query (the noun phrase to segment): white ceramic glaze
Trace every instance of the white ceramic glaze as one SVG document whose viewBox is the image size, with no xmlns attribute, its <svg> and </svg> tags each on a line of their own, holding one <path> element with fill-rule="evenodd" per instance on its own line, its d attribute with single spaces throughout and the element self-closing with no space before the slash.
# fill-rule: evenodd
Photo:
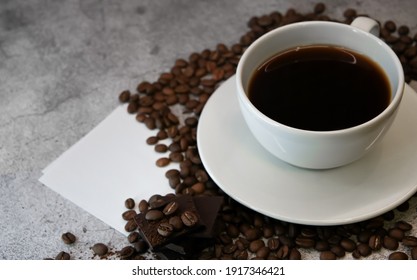
<svg viewBox="0 0 417 280">
<path fill-rule="evenodd" d="M 371 19 L 363 18 L 355 22 L 355 26 L 331 22 L 304 22 L 292 24 L 278 28 L 266 34 L 257 40 L 244 52 L 237 68 L 236 77 L 237 95 L 243 116 L 248 126 L 255 137 L 269 152 L 290 164 L 301 167 L 316 169 L 324 169 L 342 166 L 352 162 L 360 158 L 375 146 L 386 133 L 394 119 L 404 91 L 404 75 L 400 61 L 390 47 L 377 37 L 366 31 L 377 32 L 376 22 Z M 275 54 L 292 47 L 308 45 L 314 44 L 326 44 L 344 47 L 366 55 L 379 64 L 385 71 L 390 81 L 392 96 L 390 105 L 379 115 L 366 123 L 347 129 L 331 131 L 312 131 L 302 130 L 283 125 L 267 117 L 251 104 L 246 93 L 249 80 L 255 69 L 267 59 Z"/>
<path fill-rule="evenodd" d="M 197 131 L 197 143 L 203 164 L 210 176 L 225 193 L 244 205 L 270 217 L 285 221 L 310 225 L 333 225 L 354 223 L 378 216 L 400 205 L 417 191 L 417 148 L 417 94 L 407 85 L 403 100 L 391 128 L 376 149 L 351 164 L 337 168 L 321 170 L 298 168 L 284 162 L 267 152 L 254 138 L 242 117 L 237 100 L 235 78 L 232 77 L 219 87 L 208 101 L 201 114 Z"/>
</svg>

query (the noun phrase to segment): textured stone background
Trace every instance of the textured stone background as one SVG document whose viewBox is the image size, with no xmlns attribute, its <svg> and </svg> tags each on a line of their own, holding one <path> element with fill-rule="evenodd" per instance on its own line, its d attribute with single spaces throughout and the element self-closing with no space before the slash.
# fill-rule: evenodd
<svg viewBox="0 0 417 280">
<path fill-rule="evenodd" d="M 88 259 L 93 257 L 89 247 L 100 241 L 119 249 L 128 244 L 124 236 L 38 182 L 41 170 L 93 128 L 118 105 L 117 96 L 123 89 L 134 89 L 139 81 L 156 79 L 158 74 L 169 69 L 176 58 L 186 58 L 192 52 L 215 47 L 217 43 L 234 44 L 247 30 L 246 24 L 251 16 L 269 13 L 275 10 L 284 12 L 289 8 L 294 8 L 302 12 L 310 12 L 318 1 L 250 0 L 213 0 L 197 1 L 175 0 L 170 1 L 154 0 L 64 0 L 60 1 L 40 0 L 0 0 L 0 259 L 41 259 L 54 256 L 62 250 L 70 252 L 74 259 Z M 327 7 L 326 15 L 342 19 L 345 8 L 355 8 L 360 13 L 366 13 L 380 21 L 393 20 L 398 24 L 408 25 L 414 35 L 417 30 L 417 6 L 414 0 L 395 1 L 391 0 L 365 1 L 335 0 L 323 1 Z M 70 248 L 59 239 L 64 231 L 72 231 L 80 240 Z M 404 214 L 404 218 L 417 227 L 415 204 L 413 210 Z M 381 251 L 372 258 L 386 258 L 387 252 Z M 317 259 L 315 252 L 302 252 L 309 258 Z"/>
</svg>

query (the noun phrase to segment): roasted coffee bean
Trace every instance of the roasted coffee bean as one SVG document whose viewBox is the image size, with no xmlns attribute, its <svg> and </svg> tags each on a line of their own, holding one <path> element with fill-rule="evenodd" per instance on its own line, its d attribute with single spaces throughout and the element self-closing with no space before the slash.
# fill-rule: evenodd
<svg viewBox="0 0 417 280">
<path fill-rule="evenodd" d="M 204 193 L 204 192 L 206 189 L 205 185 L 206 184 L 199 182 L 196 183 L 191 186 L 191 188 L 194 192 L 196 194 L 200 194 Z"/>
<path fill-rule="evenodd" d="M 252 241 L 258 239 L 261 235 L 259 229 L 255 228 L 249 228 L 243 232 L 244 235 L 248 241 Z"/>
<path fill-rule="evenodd" d="M 237 250 L 237 246 L 235 244 L 231 243 L 228 244 L 223 247 L 223 252 L 226 254 L 232 254 Z"/>
<path fill-rule="evenodd" d="M 357 235 L 357 237 L 358 241 L 364 243 L 368 243 L 369 241 L 370 236 L 371 238 L 372 232 L 369 230 L 365 230 L 361 232 Z"/>
<path fill-rule="evenodd" d="M 410 33 L 409 32 L 410 30 L 408 26 L 402 25 L 398 28 L 398 34 L 402 35 L 406 35 Z"/>
<path fill-rule="evenodd" d="M 408 260 L 408 255 L 406 253 L 397 251 L 398 252 L 395 252 L 391 253 L 388 257 L 389 260 Z"/>
<path fill-rule="evenodd" d="M 296 248 L 292 248 L 289 255 L 289 260 L 301 260 L 301 255 L 300 251 Z"/>
<path fill-rule="evenodd" d="M 132 232 L 137 229 L 137 225 L 134 219 L 133 219 L 131 220 L 130 220 L 126 223 L 124 228 L 126 232 Z"/>
<path fill-rule="evenodd" d="M 139 254 L 143 254 L 144 253 L 148 250 L 149 246 L 148 244 L 145 240 L 141 239 L 139 240 L 133 244 L 133 245 L 135 249 Z"/>
<path fill-rule="evenodd" d="M 121 103 L 125 103 L 129 101 L 131 94 L 129 90 L 125 90 L 121 92 L 119 96 L 119 100 Z"/>
<path fill-rule="evenodd" d="M 154 209 L 150 210 L 145 214 L 145 219 L 148 220 L 153 221 L 162 219 L 164 217 L 164 213 L 162 211 Z"/>
<path fill-rule="evenodd" d="M 164 153 L 168 151 L 168 146 L 165 144 L 164 144 L 160 143 L 162 144 L 157 144 L 154 146 L 154 150 L 159 153 Z"/>
<path fill-rule="evenodd" d="M 130 259 L 134 254 L 136 251 L 134 247 L 129 245 L 124 247 L 118 252 L 120 256 L 121 259 L 124 260 Z"/>
<path fill-rule="evenodd" d="M 91 248 L 94 253 L 95 254 L 99 256 L 103 256 L 108 253 L 108 246 L 104 245 L 106 244 L 101 243 L 97 243 L 93 245 L 92 248 Z"/>
<path fill-rule="evenodd" d="M 389 20 L 390 21 L 386 21 L 384 24 L 384 28 L 386 28 L 389 32 L 393 33 L 391 32 L 395 32 L 397 27 L 396 28 L 396 24 L 393 21 Z"/>
<path fill-rule="evenodd" d="M 328 251 L 330 248 L 329 243 L 326 241 L 321 240 L 316 242 L 315 249 L 318 251 Z"/>
<path fill-rule="evenodd" d="M 345 250 L 342 246 L 338 245 L 333 245 L 332 247 L 331 245 L 330 251 L 334 253 L 337 257 L 341 258 L 345 256 L 346 254 Z"/>
<path fill-rule="evenodd" d="M 336 254 L 334 252 L 330 251 L 322 251 L 319 256 L 320 260 L 336 260 L 337 258 Z"/>
<path fill-rule="evenodd" d="M 167 215 L 171 215 L 173 214 L 177 211 L 178 207 L 179 207 L 177 202 L 173 201 L 169 203 L 164 207 L 164 208 L 162 212 L 166 215 L 169 216 Z"/>
<path fill-rule="evenodd" d="M 128 105 L 127 110 L 128 113 L 132 114 L 136 113 L 139 107 L 139 106 L 136 101 L 130 101 Z"/>
<path fill-rule="evenodd" d="M 156 165 L 159 167 L 165 167 L 165 166 L 169 165 L 170 161 L 170 159 L 165 157 L 161 157 L 163 158 L 159 158 L 156 162 Z"/>
<path fill-rule="evenodd" d="M 265 259 L 269 256 L 270 252 L 270 249 L 266 246 L 264 246 L 260 248 L 256 251 L 256 257 L 261 259 Z"/>
<path fill-rule="evenodd" d="M 311 238 L 299 236 L 295 239 L 295 244 L 302 248 L 313 248 L 315 245 L 315 240 Z"/>
<path fill-rule="evenodd" d="M 245 250 L 237 250 L 236 252 L 235 250 L 234 256 L 236 260 L 247 260 L 249 255 L 247 251 Z"/>
<path fill-rule="evenodd" d="M 343 249 L 349 252 L 353 252 L 356 248 L 356 243 L 352 240 L 347 238 L 343 238 L 345 239 L 342 239 L 340 243 L 341 247 L 343 247 Z"/>
<path fill-rule="evenodd" d="M 147 211 L 149 207 L 149 205 L 147 201 L 143 199 L 139 202 L 139 203 L 138 207 L 140 212 L 143 213 L 147 212 Z"/>
<path fill-rule="evenodd" d="M 174 227 L 170 224 L 165 222 L 158 225 L 157 232 L 162 236 L 167 237 L 171 235 L 174 231 Z"/>
<path fill-rule="evenodd" d="M 70 254 L 64 251 L 61 251 L 55 258 L 55 260 L 70 260 L 71 256 L 70 258 Z"/>
<path fill-rule="evenodd" d="M 125 207 L 128 209 L 133 209 L 135 206 L 135 202 L 133 198 L 129 198 L 125 200 Z"/>
<path fill-rule="evenodd" d="M 183 161 L 184 157 L 182 153 L 180 152 L 173 152 L 169 154 L 169 157 L 170 161 L 174 162 L 178 162 L 176 163 Z"/>
<path fill-rule="evenodd" d="M 227 234 L 232 238 L 234 238 L 238 237 L 240 233 L 239 229 L 236 225 L 232 224 L 229 224 L 226 229 Z"/>
<path fill-rule="evenodd" d="M 324 12 L 326 7 L 325 4 L 321 3 L 317 3 L 314 7 L 314 13 L 316 14 L 320 14 Z"/>
<path fill-rule="evenodd" d="M 169 218 L 169 224 L 171 224 L 173 226 L 174 230 L 178 231 L 182 229 L 184 226 L 184 225 L 180 217 L 178 216 L 173 216 Z"/>
<path fill-rule="evenodd" d="M 392 228 L 388 230 L 388 235 L 398 241 L 401 241 L 404 237 L 404 231 L 400 230 L 402 229 L 396 228 Z"/>
<path fill-rule="evenodd" d="M 279 239 L 277 238 L 271 238 L 267 241 L 267 245 L 268 247 L 271 251 L 275 251 L 278 250 L 278 249 L 280 245 Z"/>
<path fill-rule="evenodd" d="M 75 235 L 70 232 L 65 232 L 67 233 L 62 234 L 61 239 L 62 237 L 63 242 L 66 244 L 73 244 L 76 240 L 76 239 Z"/>
<path fill-rule="evenodd" d="M 254 253 L 256 253 L 260 248 L 265 247 L 265 244 L 263 240 L 261 239 L 257 239 L 252 241 L 251 241 L 249 245 L 249 250 Z"/>
<path fill-rule="evenodd" d="M 400 229 L 405 232 L 406 232 L 412 229 L 412 225 L 404 221 L 399 221 L 395 223 L 395 227 Z"/>
<path fill-rule="evenodd" d="M 140 234 L 136 231 L 132 232 L 128 235 L 128 237 L 127 238 L 129 243 L 135 243 L 139 241 L 140 239 Z"/>
<path fill-rule="evenodd" d="M 366 243 L 361 243 L 357 245 L 357 249 L 356 250 L 358 251 L 361 256 L 366 257 L 372 254 L 372 250 L 370 246 Z"/>
<path fill-rule="evenodd" d="M 402 244 L 409 247 L 417 247 L 417 237 L 413 236 L 404 236 L 404 238 L 402 240 Z"/>
<path fill-rule="evenodd" d="M 158 143 L 159 140 L 158 137 L 154 136 L 151 136 L 147 138 L 146 143 L 150 145 L 154 145 L 154 144 Z"/>
<path fill-rule="evenodd" d="M 290 249 L 289 246 L 285 245 L 284 245 L 280 247 L 276 253 L 277 258 L 280 259 L 286 259 L 288 258 L 290 253 Z"/>
<path fill-rule="evenodd" d="M 398 249 L 399 243 L 397 240 L 389 236 L 384 236 L 383 241 L 383 247 L 387 249 L 392 250 L 392 251 Z"/>
<path fill-rule="evenodd" d="M 219 240 L 220 240 L 223 245 L 224 243 L 224 245 L 233 243 L 233 239 L 228 235 L 225 233 L 223 233 L 219 235 Z"/>
<path fill-rule="evenodd" d="M 368 244 L 371 249 L 375 251 L 378 250 L 380 250 L 382 246 L 382 240 L 381 236 L 377 235 L 372 235 L 369 240 Z"/>
<path fill-rule="evenodd" d="M 135 210 L 129 209 L 131 210 L 126 210 L 126 211 L 122 213 L 122 218 L 126 221 L 128 221 L 134 218 L 136 215 L 137 214 Z"/>
<path fill-rule="evenodd" d="M 197 216 L 194 212 L 190 211 L 187 210 L 182 213 L 180 217 L 181 217 L 182 222 L 188 227 L 191 227 L 195 225 L 199 222 L 199 220 Z"/>
</svg>

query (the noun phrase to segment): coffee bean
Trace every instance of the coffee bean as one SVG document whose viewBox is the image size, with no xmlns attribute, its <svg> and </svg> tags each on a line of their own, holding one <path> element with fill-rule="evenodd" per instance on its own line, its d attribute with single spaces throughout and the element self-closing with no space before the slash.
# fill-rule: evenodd
<svg viewBox="0 0 417 280">
<path fill-rule="evenodd" d="M 138 253 L 142 254 L 146 252 L 148 250 L 149 246 L 147 242 L 144 240 L 142 239 L 138 241 L 133 244 L 134 246 L 134 247 Z"/>
<path fill-rule="evenodd" d="M 163 158 L 159 158 L 156 162 L 156 165 L 159 167 L 163 167 L 167 166 L 170 162 L 170 159 L 165 157 L 161 157 Z"/>
<path fill-rule="evenodd" d="M 264 246 L 260 248 L 256 251 L 256 257 L 261 259 L 265 259 L 269 256 L 270 252 L 270 251 L 269 247 L 265 246 Z"/>
<path fill-rule="evenodd" d="M 410 30 L 408 26 L 402 25 L 398 28 L 398 34 L 402 35 L 406 35 L 410 33 L 409 32 Z"/>
<path fill-rule="evenodd" d="M 76 240 L 76 239 L 75 235 L 70 232 L 65 232 L 67 233 L 62 234 L 61 239 L 62 237 L 63 242 L 66 244 L 73 244 Z"/>
<path fill-rule="evenodd" d="M 91 248 L 94 253 L 95 254 L 99 256 L 103 256 L 108 253 L 108 248 L 105 244 L 101 243 L 97 243 L 93 245 L 92 248 Z"/>
<path fill-rule="evenodd" d="M 298 236 L 295 240 L 295 244 L 302 248 L 311 248 L 315 246 L 315 241 L 314 239 L 300 236 Z"/>
<path fill-rule="evenodd" d="M 417 247 L 417 237 L 413 236 L 404 236 L 404 238 L 402 240 L 402 244 L 409 247 Z"/>
<path fill-rule="evenodd" d="M 254 253 L 256 253 L 260 248 L 265 247 L 265 244 L 263 240 L 261 239 L 257 239 L 252 241 L 251 241 L 249 245 L 249 250 Z"/>
<path fill-rule="evenodd" d="M 267 243 L 268 248 L 272 251 L 274 251 L 278 250 L 278 249 L 280 245 L 279 239 L 277 238 L 272 238 L 268 240 Z"/>
<path fill-rule="evenodd" d="M 177 211 L 178 207 L 179 207 L 177 202 L 173 201 L 169 203 L 164 207 L 164 208 L 162 212 L 166 215 L 168 216 L 173 214 Z"/>
<path fill-rule="evenodd" d="M 169 218 L 169 224 L 171 224 L 173 226 L 174 230 L 178 231 L 182 229 L 184 226 L 184 225 L 180 217 L 178 216 L 173 216 Z"/>
<path fill-rule="evenodd" d="M 132 232 L 128 235 L 128 237 L 127 238 L 129 243 L 134 243 L 138 242 L 140 238 L 140 234 L 136 231 Z"/>
<path fill-rule="evenodd" d="M 143 213 L 144 213 L 148 210 L 149 206 L 148 202 L 146 200 L 142 199 L 139 203 L 138 207 L 140 212 Z"/>
<path fill-rule="evenodd" d="M 324 12 L 326 8 L 325 4 L 321 3 L 317 3 L 314 7 L 314 13 L 316 14 L 320 14 Z"/>
<path fill-rule="evenodd" d="M 398 228 L 391 228 L 390 230 L 389 228 L 388 235 L 392 238 L 393 238 L 398 241 L 401 241 L 403 238 L 405 234 L 404 235 L 404 231 Z"/>
<path fill-rule="evenodd" d="M 171 235 L 174 231 L 174 227 L 170 224 L 165 222 L 158 225 L 157 232 L 162 236 L 167 237 Z"/>
<path fill-rule="evenodd" d="M 153 221 L 162 219 L 164 217 L 164 213 L 162 211 L 154 209 L 150 210 L 145 214 L 145 219 L 148 220 Z"/>
<path fill-rule="evenodd" d="M 315 249 L 318 251 L 328 251 L 330 248 L 329 243 L 326 241 L 321 240 L 316 242 Z"/>
<path fill-rule="evenodd" d="M 126 210 L 126 211 L 122 213 L 122 218 L 126 221 L 128 221 L 134 218 L 136 215 L 137 214 L 135 210 L 129 209 L 131 210 Z"/>
<path fill-rule="evenodd" d="M 280 259 L 286 259 L 288 258 L 290 253 L 290 249 L 289 246 L 285 245 L 284 245 L 280 247 L 276 253 L 277 258 Z"/>
<path fill-rule="evenodd" d="M 182 222 L 188 227 L 191 227 L 197 224 L 199 220 L 198 219 L 197 215 L 194 212 L 190 211 L 186 210 L 188 211 L 183 212 L 180 217 L 181 217 Z"/>
<path fill-rule="evenodd" d="M 168 146 L 165 144 L 164 144 L 160 143 L 162 144 L 157 144 L 154 146 L 154 150 L 159 153 L 164 153 L 168 151 Z"/>
<path fill-rule="evenodd" d="M 391 253 L 388 257 L 389 260 L 408 260 L 408 255 L 406 253 L 397 251 L 398 252 L 395 252 Z"/>
<path fill-rule="evenodd" d="M 394 250 L 398 249 L 399 243 L 395 238 L 388 236 L 384 236 L 383 241 L 383 247 L 390 250 Z"/>
<path fill-rule="evenodd" d="M 380 250 L 382 246 L 382 240 L 381 236 L 377 235 L 372 235 L 369 240 L 368 244 L 371 249 L 375 251 L 378 250 Z"/>
<path fill-rule="evenodd" d="M 125 200 L 125 207 L 128 209 L 133 209 L 135 206 L 135 202 L 133 198 L 129 198 Z"/>
<path fill-rule="evenodd" d="M 119 100 L 121 103 L 125 103 L 129 101 L 130 97 L 131 94 L 129 90 L 125 90 L 121 92 L 119 96 Z"/>
<path fill-rule="evenodd" d="M 236 260 L 247 260 L 249 255 L 248 256 L 248 252 L 245 250 L 239 250 L 235 252 L 234 256 Z"/>
<path fill-rule="evenodd" d="M 151 136 L 147 138 L 146 143 L 150 145 L 154 145 L 155 144 L 159 141 L 158 137 L 154 136 Z"/>
<path fill-rule="evenodd" d="M 353 240 L 346 238 L 345 238 L 341 240 L 340 244 L 343 248 L 345 250 L 349 252 L 353 252 L 356 248 L 356 244 Z"/>
<path fill-rule="evenodd" d="M 412 225 L 404 221 L 399 221 L 395 223 L 395 227 L 400 229 L 405 232 L 406 232 L 412 229 Z"/>
<path fill-rule="evenodd" d="M 289 260 L 301 260 L 301 255 L 300 251 L 296 248 L 292 248 L 289 255 Z"/>
<path fill-rule="evenodd" d="M 370 246 L 368 244 L 364 243 L 361 243 L 357 245 L 357 249 L 356 249 L 359 253 L 361 256 L 366 257 L 372 254 L 372 250 Z"/>
<path fill-rule="evenodd" d="M 126 260 L 132 257 L 133 255 L 136 251 L 134 247 L 129 245 L 124 247 L 118 252 L 122 260 Z"/>
<path fill-rule="evenodd" d="M 320 260 L 336 260 L 337 258 L 336 254 L 334 252 L 330 251 L 322 251 L 319 256 Z"/>
<path fill-rule="evenodd" d="M 131 220 L 130 220 L 126 223 L 124 228 L 126 232 L 132 232 L 137 229 L 137 225 L 134 219 L 133 219 Z"/>
<path fill-rule="evenodd" d="M 384 23 L 384 28 L 386 28 L 390 33 L 391 31 L 391 33 L 396 31 L 396 27 L 397 28 L 395 23 L 392 21 L 390 20 Z"/>
<path fill-rule="evenodd" d="M 238 237 L 240 233 L 239 229 L 236 225 L 232 224 L 229 224 L 226 229 L 227 234 L 232 238 L 234 238 Z"/>
<path fill-rule="evenodd" d="M 243 232 L 244 235 L 248 241 L 252 241 L 258 239 L 261 235 L 259 229 L 255 228 L 249 228 Z"/>
<path fill-rule="evenodd" d="M 341 258 L 345 256 L 346 253 L 344 248 L 342 246 L 338 245 L 333 245 L 332 247 L 331 245 L 330 251 L 334 253 L 337 257 Z"/>
<path fill-rule="evenodd" d="M 62 251 L 55 257 L 55 260 L 70 260 L 70 254 L 66 252 Z"/>
</svg>

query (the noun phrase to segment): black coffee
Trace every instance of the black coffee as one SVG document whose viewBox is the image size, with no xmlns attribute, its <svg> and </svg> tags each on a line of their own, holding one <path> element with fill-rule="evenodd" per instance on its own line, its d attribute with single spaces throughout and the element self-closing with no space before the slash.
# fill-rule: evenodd
<svg viewBox="0 0 417 280">
<path fill-rule="evenodd" d="M 352 127 L 367 122 L 382 112 L 390 103 L 391 94 L 389 81 L 381 67 L 367 57 L 358 53 L 335 46 L 314 45 L 291 49 L 270 58 L 258 68 L 251 78 L 249 85 L 249 98 L 256 108 L 269 117 L 283 124 L 293 127 L 306 130 L 323 131 L 337 130 Z"/>
</svg>

